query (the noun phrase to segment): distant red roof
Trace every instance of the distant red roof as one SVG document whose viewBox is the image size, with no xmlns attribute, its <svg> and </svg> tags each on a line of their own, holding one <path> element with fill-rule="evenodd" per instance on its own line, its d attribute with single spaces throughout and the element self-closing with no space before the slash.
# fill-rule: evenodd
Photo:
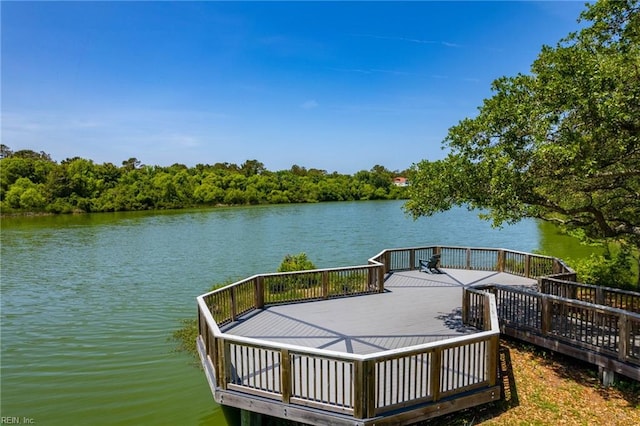
<svg viewBox="0 0 640 426">
<path fill-rule="evenodd" d="M 393 180 L 394 185 L 399 186 L 406 186 L 408 185 L 407 178 L 403 177 L 395 177 Z"/>
</svg>

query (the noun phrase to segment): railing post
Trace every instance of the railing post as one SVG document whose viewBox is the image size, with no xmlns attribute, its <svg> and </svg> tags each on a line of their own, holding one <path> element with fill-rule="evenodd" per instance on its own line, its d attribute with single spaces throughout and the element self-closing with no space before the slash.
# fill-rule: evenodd
<svg viewBox="0 0 640 426">
<path fill-rule="evenodd" d="M 605 304 L 605 297 L 604 290 L 603 288 L 598 286 L 595 291 L 595 299 L 594 303 L 596 304 L 603 305 Z"/>
<path fill-rule="evenodd" d="M 236 321 L 237 313 L 236 287 L 234 286 L 233 285 L 230 289 L 230 305 L 231 321 Z"/>
<path fill-rule="evenodd" d="M 218 343 L 218 369 L 219 373 L 218 382 L 218 386 L 223 390 L 227 389 L 227 384 L 231 376 L 231 365 L 230 361 L 231 357 L 230 352 L 230 344 L 224 339 L 216 339 Z"/>
<path fill-rule="evenodd" d="M 489 346 L 488 354 L 489 358 L 487 363 L 489 371 L 488 372 L 489 386 L 495 386 L 497 382 L 498 369 L 499 361 L 499 333 L 490 338 L 488 342 Z"/>
<path fill-rule="evenodd" d="M 486 363 L 488 371 L 486 373 L 488 378 L 489 386 L 495 386 L 497 382 L 499 355 L 499 340 L 500 336 L 499 332 L 489 338 L 487 354 L 488 358 Z M 484 321 L 483 327 L 485 331 L 489 330 L 496 331 L 492 325 L 492 316 L 497 315 L 496 308 L 498 306 L 492 303 L 492 297 L 487 293 L 484 297 L 483 305 Z"/>
<path fill-rule="evenodd" d="M 282 402 L 285 404 L 289 404 L 291 395 L 291 364 L 289 350 L 287 349 L 281 349 L 281 358 L 280 367 L 281 375 L 280 379 L 281 381 L 280 386 L 282 394 Z"/>
<path fill-rule="evenodd" d="M 483 300 L 483 330 L 486 331 L 492 330 L 492 317 L 491 300 L 489 295 L 484 295 Z"/>
<path fill-rule="evenodd" d="M 467 325 L 469 320 L 469 312 L 470 306 L 469 308 L 470 302 L 469 303 L 470 293 L 466 287 L 464 289 L 463 287 L 462 309 L 462 321 L 464 325 Z"/>
<path fill-rule="evenodd" d="M 628 353 L 630 345 L 630 336 L 629 317 L 625 314 L 621 314 L 618 320 L 619 337 L 618 346 L 618 359 L 624 363 L 627 359 Z"/>
<path fill-rule="evenodd" d="M 264 306 L 264 279 L 262 276 L 258 276 L 255 282 L 255 304 L 257 309 L 262 309 Z"/>
<path fill-rule="evenodd" d="M 322 274 L 322 296 L 324 299 L 328 299 L 329 295 L 329 272 L 327 271 L 323 271 Z"/>
<path fill-rule="evenodd" d="M 363 362 L 363 367 L 365 383 L 363 390 L 365 394 L 363 400 L 364 402 L 363 413 L 366 418 L 370 418 L 375 416 L 376 412 L 375 400 L 376 396 L 375 364 L 376 364 L 375 360 L 368 360 Z"/>
<path fill-rule="evenodd" d="M 416 268 L 415 257 L 415 249 L 410 249 L 409 258 L 409 269 L 412 270 Z"/>
<path fill-rule="evenodd" d="M 432 354 L 432 358 L 430 366 L 430 371 L 429 375 L 431 379 L 430 383 L 430 392 L 432 396 L 434 402 L 440 400 L 440 380 L 442 359 L 442 351 L 441 347 L 436 347 Z"/>
<path fill-rule="evenodd" d="M 469 270 L 471 269 L 471 250 L 472 249 L 468 248 L 466 250 L 466 269 Z"/>
<path fill-rule="evenodd" d="M 354 397 L 353 406 L 354 414 L 353 414 L 356 419 L 362 419 L 365 417 L 366 409 L 366 403 L 367 399 L 366 390 L 365 368 L 362 360 L 356 360 L 354 363 L 354 387 L 353 391 Z"/>
<path fill-rule="evenodd" d="M 541 298 L 541 332 L 543 336 L 546 336 L 550 331 L 552 315 L 551 314 L 551 302 L 546 295 L 542 295 Z"/>
<path fill-rule="evenodd" d="M 380 293 L 384 293 L 384 274 L 385 276 L 384 266 L 379 266 L 377 267 L 378 275 L 377 273 L 378 278 L 377 280 L 378 288 L 378 292 Z"/>
<path fill-rule="evenodd" d="M 538 279 L 538 283 L 537 288 L 538 286 L 538 292 L 545 294 L 548 294 L 548 288 L 547 279 L 544 277 L 539 277 Z"/>
<path fill-rule="evenodd" d="M 526 278 L 530 278 L 531 274 L 530 268 L 531 266 L 531 258 L 530 254 L 526 254 L 525 257 L 525 276 Z"/>
<path fill-rule="evenodd" d="M 497 270 L 499 272 L 504 272 L 505 262 L 505 251 L 501 249 L 499 250 L 498 251 Z"/>
<path fill-rule="evenodd" d="M 219 350 L 219 346 L 218 340 L 211 331 L 207 329 L 207 334 L 206 349 L 212 364 L 216 378 L 215 377 L 217 387 L 220 387 L 221 380 L 221 376 L 219 360 L 220 359 Z"/>
</svg>

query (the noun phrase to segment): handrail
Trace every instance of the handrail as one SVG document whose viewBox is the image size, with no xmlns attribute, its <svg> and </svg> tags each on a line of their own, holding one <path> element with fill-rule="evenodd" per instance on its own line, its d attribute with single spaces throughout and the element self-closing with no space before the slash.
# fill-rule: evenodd
<svg viewBox="0 0 640 426">
<path fill-rule="evenodd" d="M 365 355 L 352 354 L 266 341 L 222 333 L 219 326 L 234 321 L 242 314 L 271 305 L 379 292 L 384 292 L 384 275 L 395 271 L 418 269 L 420 260 L 440 253 L 443 267 L 507 272 L 528 277 L 537 277 L 550 274 L 572 274 L 572 270 L 555 258 L 503 249 L 438 246 L 385 249 L 369 259 L 366 265 L 256 275 L 199 296 L 197 300 L 199 324 L 198 347 L 205 370 L 213 372 L 212 391 L 229 389 L 276 400 L 283 403 L 318 408 L 352 416 L 357 419 L 369 418 L 405 406 L 438 400 L 474 389 L 496 387 L 499 337 L 500 333 L 496 300 L 494 294 L 467 289 L 463 301 L 463 321 L 485 331 L 466 336 Z M 456 365 L 473 366 L 472 371 L 458 372 Z M 455 364 L 455 359 L 465 357 L 465 364 Z M 305 369 L 316 375 L 303 374 Z"/>
<path fill-rule="evenodd" d="M 419 260 L 425 260 L 436 254 L 441 254 L 441 266 L 447 268 L 479 270 L 492 270 L 532 278 L 547 276 L 575 277 L 575 272 L 561 260 L 553 257 L 512 250 L 483 247 L 477 247 L 473 248 L 456 246 L 428 246 L 424 247 L 397 248 L 384 250 L 368 260 L 385 263 L 385 273 L 397 270 L 410 270 L 419 268 Z"/>
<path fill-rule="evenodd" d="M 640 314 L 613 307 L 502 285 L 484 286 L 485 290 L 495 294 L 502 327 L 530 330 L 542 336 L 567 342 L 577 347 L 617 357 L 620 361 L 640 365 L 640 354 L 637 347 L 640 339 Z M 521 308 L 525 305 L 529 308 L 525 311 Z"/>
<path fill-rule="evenodd" d="M 210 326 L 209 333 L 201 334 L 198 339 L 204 348 L 216 347 L 214 351 L 208 352 L 202 362 L 216 373 L 215 387 L 219 389 L 232 389 L 286 402 L 299 404 L 352 415 L 356 418 L 365 418 L 394 409 L 398 406 L 427 400 L 436 401 L 444 396 L 462 393 L 480 386 L 495 386 L 497 379 L 497 360 L 499 331 L 495 299 L 492 294 L 485 293 L 486 305 L 491 315 L 487 317 L 486 331 L 446 340 L 364 355 L 354 354 L 274 342 L 222 333 L 217 326 L 202 295 L 198 299 L 200 318 Z M 389 363 L 415 362 L 418 357 L 431 360 L 433 371 L 422 370 L 420 379 L 429 384 L 423 389 L 423 393 L 409 398 L 404 397 L 407 390 L 402 390 L 402 398 L 394 394 L 393 386 L 399 379 L 394 376 L 400 372 L 388 367 Z M 314 382 L 309 388 L 309 382 L 317 380 L 302 371 L 308 364 L 324 366 L 324 374 L 328 376 L 330 371 L 341 371 L 330 386 L 338 386 L 326 392 L 323 398 L 314 393 L 319 385 Z M 477 369 L 473 373 L 452 371 L 451 350 L 460 355 L 464 354 L 474 359 L 465 361 L 466 365 L 475 365 Z M 373 382 L 365 379 L 371 372 L 371 368 L 375 371 Z M 238 362 L 239 357 L 251 358 L 250 362 Z M 256 378 L 265 375 L 259 382 Z M 381 391 L 389 387 L 390 391 Z M 472 349 L 460 350 L 467 347 Z"/>
<path fill-rule="evenodd" d="M 543 293 L 573 299 L 580 300 L 596 304 L 622 309 L 633 312 L 640 313 L 640 293 L 615 288 L 592 285 L 559 279 L 551 277 L 542 277 L 539 282 L 539 291 Z"/>
</svg>

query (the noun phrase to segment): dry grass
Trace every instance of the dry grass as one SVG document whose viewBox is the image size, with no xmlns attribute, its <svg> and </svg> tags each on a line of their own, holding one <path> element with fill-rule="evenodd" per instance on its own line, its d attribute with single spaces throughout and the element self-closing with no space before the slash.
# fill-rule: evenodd
<svg viewBox="0 0 640 426">
<path fill-rule="evenodd" d="M 432 420 L 422 425 L 459 425 L 492 425 L 594 425 L 621 426 L 640 425 L 640 383 L 632 381 L 620 381 L 615 386 L 606 388 L 600 385 L 595 368 L 570 358 L 517 342 L 503 340 L 501 358 L 503 366 L 510 367 L 510 373 L 505 379 L 505 399 L 501 401 Z"/>
</svg>

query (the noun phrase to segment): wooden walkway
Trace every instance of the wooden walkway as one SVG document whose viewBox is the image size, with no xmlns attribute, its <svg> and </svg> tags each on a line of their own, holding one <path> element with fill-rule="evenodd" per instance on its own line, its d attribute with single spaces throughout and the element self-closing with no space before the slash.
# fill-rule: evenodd
<svg viewBox="0 0 640 426">
<path fill-rule="evenodd" d="M 198 297 L 197 347 L 215 401 L 227 407 L 312 424 L 372 426 L 407 425 L 499 399 L 499 334 L 503 333 L 594 363 L 610 376 L 617 372 L 640 381 L 640 294 L 576 283 L 576 274 L 559 259 L 504 249 L 427 246 L 383 250 L 364 265 L 307 271 L 255 275 Z M 440 254 L 443 274 L 420 273 L 420 261 Z"/>
<path fill-rule="evenodd" d="M 536 280 L 499 272 L 450 269 L 443 269 L 444 274 L 430 274 L 416 270 L 395 272 L 386 276 L 384 293 L 292 304 L 278 305 L 255 311 L 221 328 L 224 333 L 293 345 L 365 355 L 386 350 L 408 347 L 477 332 L 475 328 L 462 325 L 461 306 L 463 288 L 472 285 L 500 284 L 518 286 L 535 286 Z"/>
</svg>

